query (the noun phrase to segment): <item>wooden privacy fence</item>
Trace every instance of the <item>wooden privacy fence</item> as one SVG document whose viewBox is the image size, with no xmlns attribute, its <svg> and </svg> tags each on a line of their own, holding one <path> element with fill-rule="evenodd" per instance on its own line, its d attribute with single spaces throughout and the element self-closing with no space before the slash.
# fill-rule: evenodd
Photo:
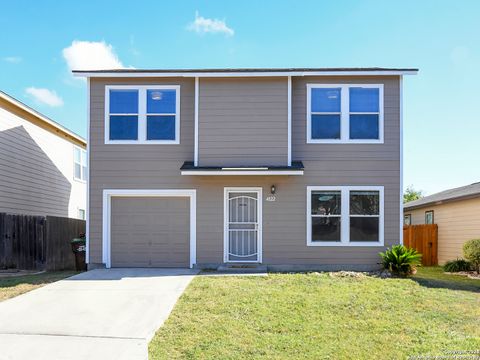
<svg viewBox="0 0 480 360">
<path fill-rule="evenodd" d="M 403 241 L 405 246 L 413 248 L 422 254 L 422 265 L 429 266 L 438 264 L 438 224 L 426 224 L 424 225 L 416 225 L 404 226 L 403 231 Z"/>
<path fill-rule="evenodd" d="M 16 215 L 12 214 L 0 213 L 0 269 L 13 268 L 29 270 L 75 270 L 75 258 L 72 252 L 70 242 L 74 238 L 85 232 L 85 221 L 76 219 L 48 216 Z"/>
</svg>

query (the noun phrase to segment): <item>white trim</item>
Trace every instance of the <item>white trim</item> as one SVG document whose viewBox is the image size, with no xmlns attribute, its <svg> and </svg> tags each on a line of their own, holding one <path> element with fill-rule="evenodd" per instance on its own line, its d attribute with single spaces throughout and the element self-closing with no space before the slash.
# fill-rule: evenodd
<svg viewBox="0 0 480 360">
<path fill-rule="evenodd" d="M 262 212 L 263 202 L 262 187 L 224 187 L 224 263 L 262 263 L 263 260 L 262 255 L 263 251 L 262 250 L 263 221 L 263 216 Z M 253 192 L 257 193 L 257 214 L 258 218 L 257 220 L 258 224 L 257 233 L 257 249 L 258 253 L 256 261 L 234 261 L 228 260 L 228 242 L 229 238 L 228 231 L 228 194 L 231 192 Z"/>
<path fill-rule="evenodd" d="M 181 170 L 181 175 L 194 176 L 220 176 L 243 175 L 250 175 L 248 176 L 257 175 L 303 175 L 305 171 L 301 170 L 247 170 L 241 171 L 219 170 L 214 170 L 210 171 L 206 170 L 205 171 L 189 170 Z"/>
<path fill-rule="evenodd" d="M 198 166 L 199 148 L 199 133 L 198 135 L 199 129 L 199 77 L 195 77 L 195 95 L 194 116 L 194 166 Z"/>
<path fill-rule="evenodd" d="M 52 120 L 44 115 L 24 104 L 16 99 L 1 91 L 0 92 L 0 98 L 10 103 L 24 111 L 32 115 L 36 118 L 51 126 L 69 136 L 73 139 L 79 142 L 85 146 L 87 145 L 86 140 L 73 132 Z M 23 118 L 28 121 L 28 118 Z"/>
<path fill-rule="evenodd" d="M 384 84 L 356 84 L 352 83 L 342 84 L 318 84 L 310 83 L 306 85 L 307 91 L 306 128 L 306 144 L 382 144 L 384 143 Z M 349 115 L 357 113 L 350 113 L 349 106 L 349 89 L 350 87 L 379 88 L 379 112 L 374 114 L 378 114 L 379 118 L 379 139 L 350 139 L 349 128 Z M 341 88 L 341 109 L 340 113 L 334 113 L 340 115 L 340 122 L 341 130 L 340 139 L 312 139 L 311 134 L 311 91 L 316 88 Z M 326 115 L 330 113 L 322 113 Z"/>
<path fill-rule="evenodd" d="M 287 85 L 287 140 L 287 146 L 288 150 L 287 161 L 288 166 L 291 166 L 292 158 L 292 80 L 291 76 L 288 76 Z"/>
<path fill-rule="evenodd" d="M 86 230 L 85 234 L 86 238 L 86 264 L 88 264 L 90 259 L 90 252 L 89 248 L 90 246 L 89 235 L 90 231 L 89 230 L 90 222 L 89 218 L 90 200 L 89 196 L 90 194 L 90 140 L 89 142 L 90 136 L 90 110 L 91 106 L 90 93 L 90 78 L 87 78 L 87 107 L 86 105 L 87 111 L 87 141 L 86 145 L 87 155 L 87 175 L 86 198 Z"/>
<path fill-rule="evenodd" d="M 307 186 L 306 197 L 306 213 L 307 217 L 306 222 L 306 242 L 307 246 L 346 247 L 350 246 L 357 247 L 362 247 L 384 246 L 384 186 Z M 312 191 L 341 191 L 341 242 L 312 242 L 311 239 L 311 221 L 312 217 L 311 212 L 311 195 Z M 350 191 L 378 191 L 380 199 L 379 200 L 380 205 L 379 214 L 379 242 L 350 242 L 349 236 L 350 238 L 349 230 L 350 224 L 349 203 L 350 197 L 349 195 Z"/>
<path fill-rule="evenodd" d="M 400 228 L 400 232 L 399 243 L 403 245 L 404 241 L 403 240 L 403 225 L 404 221 L 403 216 L 404 211 L 403 208 L 403 76 L 399 76 L 399 110 L 400 132 Z"/>
<path fill-rule="evenodd" d="M 73 145 L 73 178 L 74 180 L 82 183 L 86 183 L 87 181 L 87 176 L 88 172 L 87 167 L 88 169 L 88 164 L 87 151 L 81 147 L 76 145 Z M 80 168 L 80 178 L 76 177 L 75 170 L 75 166 L 77 163 L 75 159 L 75 154 L 76 150 L 80 151 L 80 164 L 79 162 Z M 82 163 L 82 155 L 84 154 L 86 165 L 85 163 L 86 170 L 84 174 Z M 82 179 L 82 174 L 84 175 L 85 179 Z"/>
<path fill-rule="evenodd" d="M 150 85 L 105 85 L 105 101 L 104 108 L 105 112 L 104 119 L 104 127 L 105 131 L 104 138 L 105 144 L 180 144 L 180 85 Z M 109 119 L 110 115 L 109 110 L 109 96 L 110 90 L 117 90 L 119 89 L 125 89 L 138 90 L 139 94 L 138 105 L 139 107 L 137 117 L 138 115 L 138 140 L 110 140 L 109 135 Z M 146 90 L 156 90 L 154 89 L 175 90 L 176 92 L 175 128 L 175 140 L 147 140 L 146 135 L 147 137 L 146 129 L 147 115 L 157 115 L 155 114 L 147 114 L 146 107 Z M 122 114 L 113 114 L 117 116 Z M 129 115 L 136 115 L 134 114 L 126 114 Z M 172 114 L 167 114 L 171 116 Z"/>
<path fill-rule="evenodd" d="M 73 71 L 74 77 L 86 77 L 103 78 L 101 77 L 118 78 L 135 77 L 139 78 L 152 77 L 200 77 L 262 77 L 307 76 L 373 76 L 371 75 L 383 76 L 416 75 L 419 70 L 380 70 L 360 71 L 356 70 L 334 71 L 275 71 L 256 72 L 248 71 L 222 72 L 212 71 L 206 72 L 164 72 L 160 71 L 156 72 L 85 72 L 80 73 Z"/>
<path fill-rule="evenodd" d="M 103 215 L 102 232 L 103 236 L 102 247 L 102 260 L 107 269 L 111 267 L 111 198 L 115 196 L 128 197 L 188 197 L 190 200 L 190 269 L 196 264 L 196 190 L 192 189 L 155 189 L 151 190 L 143 189 L 103 189 Z"/>
</svg>

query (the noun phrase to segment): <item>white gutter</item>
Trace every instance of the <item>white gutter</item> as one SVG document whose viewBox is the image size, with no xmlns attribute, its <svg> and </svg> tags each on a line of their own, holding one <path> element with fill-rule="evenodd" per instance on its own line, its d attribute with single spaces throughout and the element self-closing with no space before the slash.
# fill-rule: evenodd
<svg viewBox="0 0 480 360">
<path fill-rule="evenodd" d="M 388 76 L 415 75 L 419 72 L 416 70 L 407 70 L 403 71 L 399 70 L 379 70 L 363 71 L 353 70 L 351 71 L 295 71 L 255 72 L 249 71 L 227 72 L 180 72 L 144 72 L 140 71 L 136 72 L 117 72 L 113 71 L 99 72 L 77 72 L 73 71 L 73 75 L 77 77 L 115 78 L 119 77 L 123 78 L 128 77 L 183 77 L 190 78 L 213 77 L 221 78 L 222 77 L 268 77 L 291 76 L 296 76 L 300 77 L 307 76 L 362 76 L 381 75 Z"/>
</svg>

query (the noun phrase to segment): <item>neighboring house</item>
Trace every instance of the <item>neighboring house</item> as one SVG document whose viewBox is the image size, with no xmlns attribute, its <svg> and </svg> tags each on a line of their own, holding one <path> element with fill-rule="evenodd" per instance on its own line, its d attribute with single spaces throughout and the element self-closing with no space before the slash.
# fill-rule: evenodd
<svg viewBox="0 0 480 360">
<path fill-rule="evenodd" d="M 468 240 L 475 238 L 480 238 L 480 182 L 469 185 L 444 191 L 413 201 L 409 202 L 404 205 L 404 225 L 411 225 L 428 224 L 433 223 L 438 225 L 438 261 L 442 264 L 449 260 L 463 257 L 463 244 Z"/>
<path fill-rule="evenodd" d="M 67 217 L 74 218 L 86 218 L 86 180 L 87 176 L 86 149 L 86 141 L 82 138 L 17 100 L 0 91 L 0 212 L 17 214 Z"/>
<path fill-rule="evenodd" d="M 378 266 L 378 253 L 387 247 L 401 242 L 402 114 L 402 79 L 404 74 L 416 74 L 416 69 L 331 69 L 121 70 L 75 71 L 75 75 L 87 77 L 89 93 L 89 178 L 88 259 L 89 267 L 215 267 L 222 264 L 262 264 L 274 269 L 345 268 L 367 269 Z"/>
</svg>

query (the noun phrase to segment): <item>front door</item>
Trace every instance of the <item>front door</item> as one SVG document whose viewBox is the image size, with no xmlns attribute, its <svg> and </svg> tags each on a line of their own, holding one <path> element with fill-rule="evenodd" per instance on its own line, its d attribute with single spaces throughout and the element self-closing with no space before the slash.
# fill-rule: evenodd
<svg viewBox="0 0 480 360">
<path fill-rule="evenodd" d="M 261 188 L 225 188 L 225 253 L 225 262 L 261 262 L 261 241 L 262 237 L 261 206 Z"/>
</svg>

